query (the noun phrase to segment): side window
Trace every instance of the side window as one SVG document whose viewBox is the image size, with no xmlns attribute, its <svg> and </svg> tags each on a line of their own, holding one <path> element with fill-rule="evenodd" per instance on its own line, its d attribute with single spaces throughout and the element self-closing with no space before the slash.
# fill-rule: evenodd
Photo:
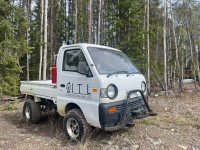
<svg viewBox="0 0 200 150">
<path fill-rule="evenodd" d="M 63 69 L 61 70 L 66 71 L 72 71 L 77 72 L 78 70 L 78 68 L 81 62 L 82 64 L 83 62 L 87 64 L 86 60 L 81 50 L 66 50 L 64 53 L 63 65 Z"/>
</svg>

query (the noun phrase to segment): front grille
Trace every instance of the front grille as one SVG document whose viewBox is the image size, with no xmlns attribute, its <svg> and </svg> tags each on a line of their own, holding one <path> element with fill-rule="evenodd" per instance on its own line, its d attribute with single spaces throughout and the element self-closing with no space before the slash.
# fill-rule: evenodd
<svg viewBox="0 0 200 150">
<path fill-rule="evenodd" d="M 134 98 L 130 99 L 130 102 L 128 104 L 128 108 L 129 110 L 139 108 L 144 105 L 145 105 L 143 99 L 142 101 L 142 97 L 136 97 L 138 98 Z M 120 105 L 117 106 L 118 111 L 123 111 L 124 109 L 124 104 Z"/>
</svg>

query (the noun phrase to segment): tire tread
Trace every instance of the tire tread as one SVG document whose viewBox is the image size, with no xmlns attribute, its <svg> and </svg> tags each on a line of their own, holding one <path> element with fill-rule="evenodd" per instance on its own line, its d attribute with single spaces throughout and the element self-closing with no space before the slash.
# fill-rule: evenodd
<svg viewBox="0 0 200 150">
<path fill-rule="evenodd" d="M 23 111 L 23 115 L 27 123 L 33 124 L 34 123 L 38 123 L 38 122 L 41 118 L 41 111 L 40 107 L 37 103 L 30 99 L 28 100 L 24 103 Z M 31 114 L 29 115 L 31 115 L 29 121 L 25 116 L 25 110 L 26 106 L 29 106 L 31 110 Z"/>
<path fill-rule="evenodd" d="M 81 110 L 79 109 L 71 109 L 71 110 L 67 112 L 65 117 L 74 113 L 75 114 L 77 115 L 82 123 L 83 127 L 83 132 L 81 136 L 82 137 L 78 137 L 81 138 L 77 140 L 83 141 L 86 140 L 87 136 L 90 135 L 91 131 L 92 131 L 92 127 L 88 124 Z M 68 138 L 70 138 L 69 136 Z M 65 128 L 65 125 L 64 126 Z"/>
</svg>

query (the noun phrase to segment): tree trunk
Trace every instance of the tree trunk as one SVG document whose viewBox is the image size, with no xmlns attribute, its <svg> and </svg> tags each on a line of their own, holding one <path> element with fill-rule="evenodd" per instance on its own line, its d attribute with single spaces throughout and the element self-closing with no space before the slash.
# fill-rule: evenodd
<svg viewBox="0 0 200 150">
<path fill-rule="evenodd" d="M 145 57 L 145 34 L 144 32 L 146 28 L 146 5 L 145 5 L 145 8 L 144 8 L 144 15 L 143 18 L 145 19 L 143 20 L 143 35 L 142 35 L 143 42 L 142 45 L 144 45 L 142 46 L 142 50 L 143 50 L 143 56 Z M 146 67 L 145 67 L 145 64 L 144 63 L 142 67 L 144 70 Z M 144 0 L 145 3 L 146 4 L 146 0 Z M 145 74 L 145 75 L 147 75 Z M 146 76 L 145 77 L 146 77 Z"/>
<path fill-rule="evenodd" d="M 173 32 L 174 38 L 175 47 L 176 51 L 176 60 L 178 72 L 178 77 L 179 83 L 178 81 L 179 85 L 179 91 L 182 92 L 182 87 L 181 74 L 181 70 L 179 62 L 178 53 L 178 48 L 177 44 L 176 35 L 174 23 L 173 13 L 172 6 L 172 1 L 170 0 L 171 15 L 172 25 Z"/>
<path fill-rule="evenodd" d="M 164 34 L 164 42 L 163 40 L 164 44 L 164 73 L 165 87 L 165 95 L 167 96 L 168 95 L 167 92 L 167 64 L 166 60 L 167 62 L 166 51 L 166 25 L 167 15 L 166 11 L 167 5 L 167 0 L 165 0 L 164 3 L 164 32 L 163 30 Z"/>
<path fill-rule="evenodd" d="M 101 7 L 102 3 L 101 5 L 101 0 L 99 0 L 99 12 L 98 25 L 98 40 L 97 44 L 100 44 L 100 40 L 101 28 Z"/>
<path fill-rule="evenodd" d="M 200 56 L 199 58 L 200 49 L 200 45 L 198 43 L 197 56 L 197 62 L 198 76 L 198 81 L 200 86 L 200 73 L 199 64 L 199 60 Z"/>
<path fill-rule="evenodd" d="M 150 95 L 150 52 L 149 37 L 149 0 L 147 0 L 147 61 L 148 65 L 147 72 L 147 80 L 148 92 Z"/>
<path fill-rule="evenodd" d="M 196 75 L 199 80 L 200 73 L 199 66 L 198 55 L 199 57 L 198 52 L 198 50 L 196 44 L 195 46 L 195 41 L 196 41 L 194 37 L 194 33 L 193 32 L 189 35 L 191 35 L 192 46 L 194 51 L 194 66 L 195 66 L 194 70 L 196 70 L 195 78 L 196 80 Z"/>
<path fill-rule="evenodd" d="M 48 0 L 45 0 L 45 14 L 44 29 L 44 42 L 45 44 L 44 51 L 43 66 L 43 80 L 46 80 L 46 76 L 47 62 L 47 14 L 48 4 Z"/>
<path fill-rule="evenodd" d="M 191 37 L 188 25 L 188 20 L 187 22 L 187 29 L 189 40 L 190 48 L 190 52 L 192 67 L 194 72 L 194 76 L 192 77 L 194 77 L 194 81 L 195 89 L 197 89 L 196 80 L 196 74 L 194 60 L 193 51 Z"/>
<path fill-rule="evenodd" d="M 66 31 L 67 23 L 66 18 L 64 21 L 64 24 L 62 25 L 65 30 L 64 33 L 64 40 L 62 42 L 66 41 L 65 42 L 66 44 L 67 40 L 70 40 L 67 34 L 67 29 Z M 65 8 L 64 13 L 64 17 L 67 18 L 67 12 L 68 14 L 67 9 L 67 0 L 64 0 L 64 10 Z M 63 6 L 63 1 L 61 1 L 61 7 L 63 7 L 62 4 Z M 69 8 L 68 7 L 68 9 L 69 9 Z"/>
<path fill-rule="evenodd" d="M 159 32 L 159 21 L 158 23 L 156 35 L 156 49 L 155 56 L 156 54 L 155 64 L 158 65 L 158 59 L 159 45 L 159 34 L 158 36 Z"/>
<path fill-rule="evenodd" d="M 171 61 L 170 67 L 170 78 L 171 86 L 170 84 L 172 90 L 174 88 L 174 84 L 175 82 L 174 83 L 175 79 L 175 67 L 176 69 L 175 65 L 176 67 L 176 63 L 175 61 L 174 66 L 173 68 L 173 64 Z M 168 45 L 169 49 L 168 47 L 170 55 L 170 59 L 172 60 L 173 55 L 172 57 L 173 53 L 172 52 L 172 39 L 171 35 L 170 37 L 171 33 L 170 27 L 171 25 L 169 20 L 167 26 L 168 24 L 168 33 L 167 31 L 169 42 L 168 41 L 169 45 L 169 47 Z"/>
<path fill-rule="evenodd" d="M 27 0 L 27 19 L 29 23 L 30 21 L 30 8 L 31 10 L 30 4 L 30 0 Z M 29 52 L 27 52 L 27 81 L 29 81 Z M 26 36 L 27 40 L 26 38 L 27 42 L 27 47 L 28 49 L 29 41 L 29 34 L 30 26 L 28 25 L 26 32 Z"/>
<path fill-rule="evenodd" d="M 76 0 L 75 1 L 75 27 L 74 40 L 76 45 L 77 41 L 77 10 L 78 12 L 77 8 L 78 10 L 77 5 L 78 1 Z"/>
<path fill-rule="evenodd" d="M 88 35 L 89 33 L 88 38 L 88 43 L 91 43 L 91 36 L 92 32 L 91 34 L 92 30 L 92 0 L 90 0 L 89 7 L 89 31 Z"/>
<path fill-rule="evenodd" d="M 53 40 L 54 30 L 53 29 L 53 25 L 54 15 L 53 17 L 54 11 L 54 0 L 51 0 L 51 6 L 50 4 L 51 10 L 51 15 L 50 22 L 51 20 L 50 25 L 50 34 L 51 32 L 50 37 L 50 43 L 51 41 L 50 45 L 50 49 L 51 53 L 50 58 L 51 62 L 50 60 L 50 64 L 53 64 L 53 57 L 54 53 L 53 44 L 54 43 Z"/>
<path fill-rule="evenodd" d="M 29 81 L 29 53 L 27 53 L 27 81 Z M 28 38 L 28 29 L 27 31 L 27 48 L 29 43 Z"/>
<path fill-rule="evenodd" d="M 43 43 L 42 45 L 43 41 L 43 18 L 44 14 L 43 7 L 43 0 L 41 0 L 41 21 L 40 36 L 40 57 L 39 72 L 39 80 L 41 80 L 42 65 L 43 51 Z"/>
</svg>

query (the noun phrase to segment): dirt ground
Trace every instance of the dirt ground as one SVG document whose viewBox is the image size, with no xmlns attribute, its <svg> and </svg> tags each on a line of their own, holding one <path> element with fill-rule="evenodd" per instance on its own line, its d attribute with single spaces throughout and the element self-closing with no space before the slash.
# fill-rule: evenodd
<svg viewBox="0 0 200 150">
<path fill-rule="evenodd" d="M 158 115 L 139 120 L 135 120 L 135 126 L 131 127 L 126 127 L 118 131 L 112 132 L 107 132 L 95 129 L 93 133 L 85 143 L 71 143 L 65 136 L 62 125 L 64 119 L 55 114 L 51 114 L 44 116 L 42 120 L 37 124 L 28 125 L 23 121 L 22 114 L 22 109 L 24 100 L 17 100 L 13 101 L 3 100 L 0 101 L 0 149 L 11 150 L 41 150 L 84 149 L 99 149 L 116 150 L 120 149 L 125 150 L 165 150 L 200 150 L 200 91 L 195 91 L 192 84 L 187 84 L 184 89 L 184 94 L 178 94 L 174 91 L 171 91 L 169 97 L 162 96 L 162 94 L 153 93 L 149 102 L 151 107 Z"/>
</svg>

